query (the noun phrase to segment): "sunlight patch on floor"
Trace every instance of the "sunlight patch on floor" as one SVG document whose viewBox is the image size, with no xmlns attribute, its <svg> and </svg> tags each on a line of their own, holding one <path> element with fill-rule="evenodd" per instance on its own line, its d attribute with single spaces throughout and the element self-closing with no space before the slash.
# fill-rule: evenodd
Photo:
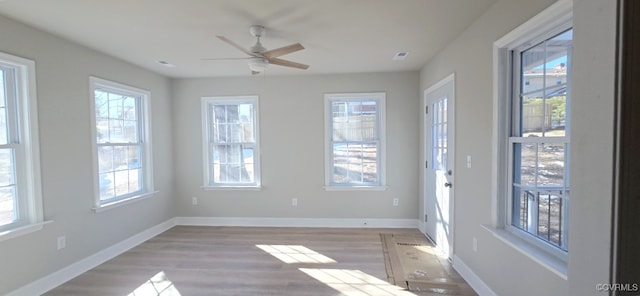
<svg viewBox="0 0 640 296">
<path fill-rule="evenodd" d="M 259 248 L 282 261 L 283 262 L 288 264 L 299 263 L 320 263 L 324 264 L 329 263 L 336 263 L 336 261 L 328 257 L 303 246 L 299 245 L 255 245 Z"/>
<path fill-rule="evenodd" d="M 445 253 L 438 249 L 432 246 L 414 246 L 414 248 L 421 252 L 424 252 L 438 257 L 443 259 L 447 259 L 448 257 Z"/>
<path fill-rule="evenodd" d="M 299 270 L 334 289 L 347 296 L 376 296 L 380 295 L 403 296 L 414 296 L 416 295 L 404 289 L 377 278 L 359 270 L 339 269 L 320 269 L 300 268 Z"/>
<path fill-rule="evenodd" d="M 131 293 L 127 296 L 181 296 L 180 292 L 177 289 L 174 285 L 167 277 L 163 270 L 157 274 L 152 277 L 146 282 L 137 288 Z"/>
</svg>

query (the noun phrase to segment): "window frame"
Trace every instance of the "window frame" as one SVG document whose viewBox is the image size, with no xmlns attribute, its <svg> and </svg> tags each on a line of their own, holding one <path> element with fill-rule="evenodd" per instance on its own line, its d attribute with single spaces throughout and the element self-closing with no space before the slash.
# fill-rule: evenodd
<svg viewBox="0 0 640 296">
<path fill-rule="evenodd" d="M 53 221 L 44 221 L 44 214 L 41 181 L 40 156 L 37 103 L 35 62 L 27 59 L 0 52 L 0 63 L 4 69 L 10 69 L 13 73 L 11 82 L 13 86 L 12 98 L 13 102 L 6 103 L 12 110 L 13 114 L 8 114 L 12 119 L 14 125 L 9 133 L 14 135 L 7 138 L 14 143 L 4 145 L 14 150 L 14 163 L 16 190 L 17 197 L 15 201 L 19 209 L 18 220 L 11 223 L 5 224 L 0 227 L 0 241 L 27 234 L 42 229 L 43 225 Z"/>
<path fill-rule="evenodd" d="M 511 130 L 512 98 L 512 89 L 516 82 L 511 77 L 513 61 L 510 51 L 522 46 L 527 47 L 557 35 L 572 27 L 572 17 L 573 3 L 569 0 L 559 0 L 538 14 L 495 42 L 493 46 L 493 93 L 492 186 L 492 206 L 493 210 L 491 225 L 482 226 L 496 237 L 561 277 L 567 279 L 567 267 L 568 253 L 542 241 L 528 233 L 511 226 L 510 189 L 512 178 L 510 167 L 514 162 L 509 155 Z M 570 151 L 565 151 L 567 160 Z M 570 163 L 565 166 L 566 173 Z"/>
<path fill-rule="evenodd" d="M 368 190 L 381 191 L 386 190 L 386 92 L 359 92 L 357 93 L 327 93 L 324 95 L 325 109 L 325 190 L 331 191 L 340 190 Z M 377 171 L 377 176 L 378 182 L 374 183 L 339 183 L 333 182 L 333 174 L 334 170 L 333 159 L 334 155 L 333 146 L 333 116 L 332 103 L 335 101 L 347 101 L 351 102 L 364 101 L 372 101 L 376 101 L 377 129 L 378 136 L 377 139 L 378 146 Z"/>
<path fill-rule="evenodd" d="M 235 189 L 258 190 L 262 187 L 261 178 L 261 161 L 260 138 L 259 107 L 259 96 L 255 95 L 247 95 L 237 96 L 209 96 L 201 98 L 202 126 L 202 136 L 203 144 L 202 148 L 203 158 L 203 189 L 211 190 L 220 189 Z M 215 182 L 215 177 L 212 172 L 212 162 L 209 150 L 209 145 L 213 143 L 210 138 L 211 132 L 210 126 L 211 119 L 210 106 L 215 105 L 228 105 L 230 104 L 234 105 L 245 104 L 251 104 L 253 108 L 252 116 L 253 120 L 254 142 L 242 142 L 236 143 L 242 145 L 249 145 L 253 150 L 253 174 L 253 182 Z"/>
<path fill-rule="evenodd" d="M 90 76 L 90 103 L 92 142 L 93 166 L 94 200 L 94 212 L 100 212 L 124 205 L 150 197 L 157 192 L 154 188 L 153 179 L 153 158 L 151 132 L 151 119 L 149 109 L 149 105 L 151 93 L 149 91 L 98 77 Z M 107 200 L 101 200 L 100 186 L 99 157 L 98 149 L 101 145 L 97 142 L 97 133 L 96 103 L 95 90 L 101 89 L 110 92 L 135 97 L 137 100 L 137 109 L 138 123 L 136 127 L 138 134 L 138 143 L 127 143 L 127 145 L 137 144 L 140 148 L 141 171 L 142 178 L 138 181 L 142 183 L 140 190 L 120 195 L 115 195 Z"/>
</svg>

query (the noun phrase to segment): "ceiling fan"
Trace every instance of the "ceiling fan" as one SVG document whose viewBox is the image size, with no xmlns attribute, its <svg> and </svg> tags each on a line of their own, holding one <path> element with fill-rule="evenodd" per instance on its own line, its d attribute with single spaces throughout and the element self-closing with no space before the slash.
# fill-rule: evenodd
<svg viewBox="0 0 640 296">
<path fill-rule="evenodd" d="M 257 40 L 255 44 L 247 50 L 243 47 L 223 36 L 217 35 L 216 37 L 237 49 L 250 56 L 248 59 L 248 64 L 253 74 L 258 74 L 264 71 L 269 64 L 273 64 L 288 67 L 302 69 L 306 69 L 310 66 L 303 64 L 278 58 L 278 57 L 304 49 L 304 48 L 300 43 L 296 43 L 286 46 L 270 50 L 268 50 L 261 45 L 260 38 L 265 34 L 265 27 L 260 25 L 252 25 L 249 31 Z"/>
</svg>

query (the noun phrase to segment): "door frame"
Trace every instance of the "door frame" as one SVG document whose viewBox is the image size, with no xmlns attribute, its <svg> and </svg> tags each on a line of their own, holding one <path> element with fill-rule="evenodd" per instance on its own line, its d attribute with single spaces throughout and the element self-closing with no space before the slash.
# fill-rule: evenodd
<svg viewBox="0 0 640 296">
<path fill-rule="evenodd" d="M 449 190 L 449 257 L 453 258 L 454 254 L 455 236 L 455 187 L 456 187 L 455 178 L 456 171 L 455 166 L 455 137 L 456 133 L 455 124 L 455 71 L 429 87 L 423 93 L 422 106 L 424 111 L 423 130 L 423 159 L 429 162 L 431 154 L 430 137 L 431 133 L 430 129 L 431 125 L 431 114 L 427 114 L 426 109 L 429 105 L 428 96 L 435 91 L 451 82 L 451 96 L 447 98 L 448 119 L 447 117 L 448 131 L 453 131 L 447 135 L 447 167 L 454 172 L 450 177 L 450 181 L 453 185 Z M 426 216 L 428 204 L 428 193 L 427 170 L 432 169 L 426 165 L 422 167 L 424 171 L 423 178 L 422 198 L 423 200 L 423 212 Z M 424 227 L 420 230 L 427 236 L 427 221 L 423 222 Z M 427 219 L 432 219 L 435 217 L 427 217 Z M 434 243 L 433 238 L 429 237 Z"/>
</svg>

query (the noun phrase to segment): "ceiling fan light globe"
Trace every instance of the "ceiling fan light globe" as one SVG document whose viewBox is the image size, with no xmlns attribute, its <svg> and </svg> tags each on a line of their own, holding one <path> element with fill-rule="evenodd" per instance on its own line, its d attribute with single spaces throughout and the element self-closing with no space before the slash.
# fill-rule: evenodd
<svg viewBox="0 0 640 296">
<path fill-rule="evenodd" d="M 266 68 L 268 66 L 268 62 L 267 59 L 258 57 L 253 57 L 248 60 L 248 63 L 250 70 L 257 72 L 263 72 Z"/>
</svg>

